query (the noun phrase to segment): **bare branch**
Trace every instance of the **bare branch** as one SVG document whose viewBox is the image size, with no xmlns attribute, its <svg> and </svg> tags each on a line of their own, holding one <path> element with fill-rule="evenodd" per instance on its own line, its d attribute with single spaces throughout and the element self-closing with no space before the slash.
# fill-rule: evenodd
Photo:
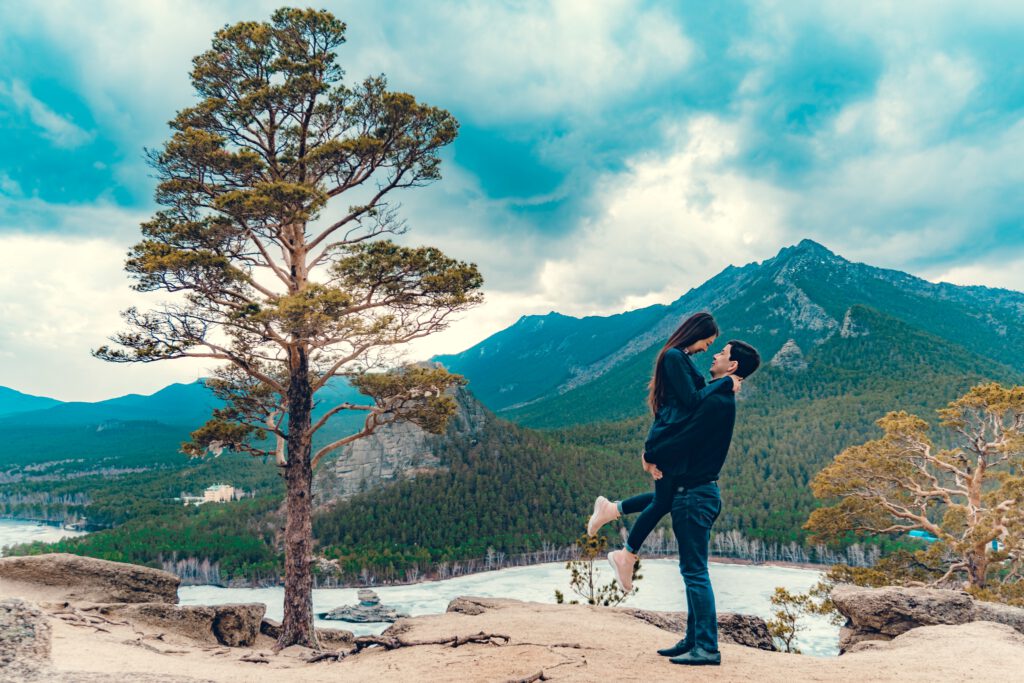
<svg viewBox="0 0 1024 683">
<path fill-rule="evenodd" d="M 375 411 L 379 412 L 381 410 L 375 405 L 359 405 L 346 402 L 336 406 L 325 412 L 315 424 L 311 428 L 309 433 L 313 434 L 326 425 L 330 418 L 340 412 L 348 410 L 359 411 Z"/>
</svg>

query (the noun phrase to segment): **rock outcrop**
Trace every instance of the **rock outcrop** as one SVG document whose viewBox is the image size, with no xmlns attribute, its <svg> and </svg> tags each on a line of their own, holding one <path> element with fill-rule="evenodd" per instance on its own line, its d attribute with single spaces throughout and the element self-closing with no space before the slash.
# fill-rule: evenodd
<svg viewBox="0 0 1024 683">
<path fill-rule="evenodd" d="M 51 648 L 51 629 L 45 615 L 36 605 L 16 598 L 0 601 L 0 680 L 31 680 L 39 676 L 49 664 Z"/>
<path fill-rule="evenodd" d="M 769 634 L 766 622 L 761 617 L 731 613 L 718 613 L 720 641 L 770 651 L 777 651 Z M 592 607 L 591 609 L 621 613 L 646 622 L 663 630 L 678 634 L 685 633 L 687 614 L 683 612 L 666 612 L 620 607 L 609 608 L 603 607 Z M 453 599 L 445 611 L 470 615 L 480 615 L 487 612 L 522 606 L 528 604 L 517 600 L 463 596 Z"/>
<path fill-rule="evenodd" d="M 174 604 L 178 603 L 177 590 L 180 580 L 172 574 L 146 567 L 60 553 L 32 556 L 0 558 L 0 583 L 29 584 L 43 588 L 49 599 L 99 603 L 159 603 Z"/>
<path fill-rule="evenodd" d="M 377 594 L 372 590 L 364 588 L 358 591 L 359 604 L 340 607 L 319 615 L 321 619 L 330 620 L 336 620 L 357 623 L 393 622 L 400 618 L 407 617 L 408 614 L 380 604 L 380 600 Z"/>
<path fill-rule="evenodd" d="M 770 361 L 770 365 L 784 370 L 797 371 L 804 370 L 809 366 L 800 348 L 793 339 L 789 339 Z"/>
<path fill-rule="evenodd" d="M 846 311 L 839 335 L 843 338 L 852 338 L 866 336 L 869 334 L 868 328 L 853 318 L 853 308 Z"/>
<path fill-rule="evenodd" d="M 103 615 L 140 623 L 177 633 L 193 640 L 209 642 L 234 647 L 248 647 L 255 643 L 266 608 L 263 603 L 239 604 L 228 604 L 212 606 L 186 606 L 161 603 L 144 603 L 140 604 L 110 604 L 97 606 L 96 610 Z"/>
<path fill-rule="evenodd" d="M 924 588 L 891 587 L 871 588 L 840 584 L 832 590 L 830 598 L 847 621 L 840 631 L 840 653 L 850 651 L 855 645 L 869 641 L 887 641 L 918 627 L 938 625 L 959 625 L 977 621 L 988 621 L 1002 624 L 1024 634 L 1024 609 L 998 604 L 973 600 L 969 594 L 960 591 Z"/>
<path fill-rule="evenodd" d="M 342 448 L 339 454 L 320 467 L 314 479 L 314 498 L 322 505 L 357 494 L 401 478 L 408 478 L 436 471 L 443 467 L 438 452 L 438 445 L 445 440 L 472 440 L 480 434 L 486 421 L 486 410 L 465 388 L 457 388 L 451 392 L 457 403 L 457 412 L 450 419 L 444 435 L 432 435 L 412 423 L 400 422 L 386 425 L 370 436 L 355 441 Z"/>
</svg>

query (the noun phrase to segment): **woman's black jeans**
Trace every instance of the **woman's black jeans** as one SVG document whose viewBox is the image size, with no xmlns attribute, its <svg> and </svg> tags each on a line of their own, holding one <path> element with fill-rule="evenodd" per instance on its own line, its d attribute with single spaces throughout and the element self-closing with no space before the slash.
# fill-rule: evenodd
<svg viewBox="0 0 1024 683">
<path fill-rule="evenodd" d="M 671 512 L 672 502 L 675 490 L 671 476 L 664 476 L 654 482 L 654 492 L 641 494 L 624 500 L 619 503 L 619 511 L 623 514 L 641 513 L 633 525 L 626 542 L 625 549 L 630 552 L 636 554 L 647 537 L 663 517 Z"/>
</svg>

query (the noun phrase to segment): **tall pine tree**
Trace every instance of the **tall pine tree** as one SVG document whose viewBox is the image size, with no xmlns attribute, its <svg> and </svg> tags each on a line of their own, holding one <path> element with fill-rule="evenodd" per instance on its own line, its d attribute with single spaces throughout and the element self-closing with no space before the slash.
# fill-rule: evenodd
<svg viewBox="0 0 1024 683">
<path fill-rule="evenodd" d="M 435 248 L 399 246 L 387 237 L 406 230 L 389 199 L 395 190 L 423 185 L 440 178 L 438 151 L 455 139 L 458 124 L 449 112 L 417 102 L 412 95 L 390 91 L 383 76 L 346 86 L 334 51 L 344 43 L 345 25 L 328 12 L 285 8 L 274 12 L 270 22 L 242 22 L 216 32 L 211 48 L 194 59 L 191 79 L 200 101 L 175 115 L 170 141 L 149 155 L 160 179 L 155 198 L 162 208 L 142 227 L 143 239 L 130 251 L 126 267 L 138 290 L 172 292 L 171 301 L 147 312 L 129 308 L 124 314 L 128 327 L 94 355 L 113 362 L 147 362 L 181 358 L 204 358 L 224 361 L 210 385 L 226 402 L 183 448 L 191 456 L 224 449 L 272 456 L 286 480 L 285 577 L 284 621 L 278 645 L 316 645 L 312 608 L 311 482 L 313 468 L 327 453 L 392 421 L 406 419 L 438 432 L 455 407 L 445 390 L 462 379 L 439 368 L 395 367 L 394 347 L 445 328 L 451 314 L 479 302 L 482 280 L 475 266 L 451 259 Z M 344 377 L 369 397 L 363 404 L 342 403 L 329 407 L 315 423 L 312 418 L 314 395 L 337 377 Z M 342 411 L 364 411 L 363 428 L 312 453 L 313 434 Z"/>
</svg>

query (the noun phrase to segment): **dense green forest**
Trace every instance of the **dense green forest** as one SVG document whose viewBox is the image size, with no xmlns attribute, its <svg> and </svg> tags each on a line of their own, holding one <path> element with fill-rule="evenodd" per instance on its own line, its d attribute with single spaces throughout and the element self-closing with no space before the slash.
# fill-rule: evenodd
<svg viewBox="0 0 1024 683">
<path fill-rule="evenodd" d="M 90 528 L 107 527 L 161 515 L 182 505 L 175 500 L 183 494 L 200 494 L 207 486 L 217 483 L 229 483 L 255 496 L 275 494 L 281 490 L 278 474 L 273 464 L 242 456 L 228 456 L 191 460 L 175 452 L 177 441 L 160 445 L 158 441 L 147 445 L 142 455 L 159 454 L 148 467 L 138 461 L 115 461 L 105 468 L 84 470 L 77 476 L 35 476 L 0 484 L 0 516 L 55 521 L 86 519 Z"/>
<path fill-rule="evenodd" d="M 236 578 L 254 582 L 275 582 L 281 576 L 283 559 L 276 549 L 275 537 L 279 519 L 280 495 L 266 496 L 227 503 L 196 506 L 164 506 L 128 520 L 115 528 L 47 544 L 36 543 L 15 548 L 17 554 L 35 554 L 45 552 L 65 552 L 121 562 L 128 562 L 176 571 L 175 563 L 180 560 L 186 568 L 190 560 L 203 560 L 216 565 L 216 574 L 196 577 L 204 583 L 216 583 Z"/>
</svg>

